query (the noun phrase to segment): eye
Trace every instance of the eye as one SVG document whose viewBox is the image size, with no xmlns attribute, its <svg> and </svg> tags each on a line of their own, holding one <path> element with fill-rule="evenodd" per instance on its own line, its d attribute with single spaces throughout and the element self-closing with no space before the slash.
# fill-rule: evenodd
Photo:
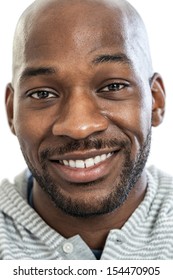
<svg viewBox="0 0 173 280">
<path fill-rule="evenodd" d="M 58 97 L 58 96 L 57 94 L 47 90 L 36 90 L 38 91 L 30 92 L 29 91 L 28 96 L 33 98 L 36 99 L 48 99 Z"/>
<path fill-rule="evenodd" d="M 111 84 L 110 84 L 100 89 L 100 92 L 106 92 L 115 91 L 113 92 L 118 91 L 119 91 L 124 88 L 128 86 L 127 84 L 119 83 L 113 83 Z"/>
</svg>

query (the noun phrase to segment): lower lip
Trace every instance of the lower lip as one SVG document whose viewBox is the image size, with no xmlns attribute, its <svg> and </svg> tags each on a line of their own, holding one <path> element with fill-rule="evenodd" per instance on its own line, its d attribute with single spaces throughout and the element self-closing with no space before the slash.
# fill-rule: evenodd
<svg viewBox="0 0 173 280">
<path fill-rule="evenodd" d="M 53 172 L 56 172 L 62 179 L 72 183 L 86 183 L 90 182 L 95 181 L 104 177 L 108 174 L 112 165 L 111 163 L 116 156 L 117 158 L 117 156 L 119 152 L 115 152 L 111 157 L 100 163 L 88 168 L 74 168 L 63 165 L 62 164 L 51 161 L 52 166 L 53 168 Z"/>
</svg>

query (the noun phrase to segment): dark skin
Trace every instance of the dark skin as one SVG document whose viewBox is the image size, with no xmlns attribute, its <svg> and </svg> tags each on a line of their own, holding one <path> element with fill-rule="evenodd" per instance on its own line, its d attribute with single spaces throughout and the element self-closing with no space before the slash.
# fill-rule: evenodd
<svg viewBox="0 0 173 280">
<path fill-rule="evenodd" d="M 32 15 L 32 25 L 22 24 L 22 29 L 17 31 L 14 52 L 13 82 L 7 86 L 6 95 L 6 104 L 9 123 L 12 131 L 18 138 L 22 149 L 31 163 L 38 171 L 42 173 L 39 155 L 44 148 L 60 146 L 72 139 L 79 140 L 96 138 L 106 140 L 115 138 L 130 142 L 130 156 L 134 161 L 145 140 L 151 126 L 158 126 L 162 121 L 164 113 L 164 101 L 165 95 L 163 83 L 159 74 L 153 74 L 147 49 L 145 35 L 142 24 L 135 13 L 127 16 L 125 12 L 122 17 L 121 12 L 129 9 L 128 4 L 120 5 L 118 1 L 113 8 L 103 2 L 93 4 L 89 1 L 75 1 L 75 5 L 71 5 L 69 10 L 69 1 L 49 1 L 49 5 L 44 0 L 42 5 L 38 6 L 34 14 L 32 14 L 32 6 L 22 17 L 26 19 Z M 40 186 L 38 182 L 34 179 L 33 196 L 35 209 L 45 222 L 66 238 L 79 234 L 90 248 L 103 248 L 108 234 L 111 229 L 122 227 L 143 199 L 146 193 L 147 183 L 145 168 L 122 205 L 110 213 L 86 218 L 76 217 L 69 215 L 54 205 L 47 194 Z M 111 193 L 115 182 L 119 183 L 119 178 L 124 161 L 123 149 L 112 156 L 99 166 L 95 173 L 85 170 L 77 177 L 75 172 L 70 173 L 59 165 L 55 168 L 49 163 L 48 170 L 64 197 L 70 197 L 72 201 L 85 205 L 87 211 L 91 206 L 95 211 L 103 199 Z M 111 148 L 105 147 L 98 151 L 95 149 L 78 151 L 67 153 L 57 160 L 85 159 L 113 152 Z M 133 17 L 141 28 L 141 33 L 135 33 L 136 40 L 133 44 L 133 51 L 131 44 L 132 40 L 127 40 L 133 33 Z M 83 187 L 83 183 L 88 183 L 90 175 L 97 177 L 96 183 Z M 46 93 L 46 98 L 38 98 L 38 90 Z M 101 60 L 99 56 L 109 57 L 107 60 Z M 25 42 L 22 38 L 21 33 L 26 35 Z M 131 24 L 127 24 L 127 18 Z M 59 12 L 57 17 L 57 8 Z"/>
</svg>

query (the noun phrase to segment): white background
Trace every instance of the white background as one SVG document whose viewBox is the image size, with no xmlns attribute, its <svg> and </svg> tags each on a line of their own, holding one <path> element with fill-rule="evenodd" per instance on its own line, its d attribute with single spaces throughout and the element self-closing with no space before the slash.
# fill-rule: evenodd
<svg viewBox="0 0 173 280">
<path fill-rule="evenodd" d="M 153 61 L 154 70 L 162 75 L 166 87 L 167 97 L 167 108 L 164 123 L 159 127 L 153 129 L 153 136 L 151 153 L 149 159 L 148 164 L 155 164 L 160 168 L 170 173 L 173 173 L 173 149 L 172 145 L 173 141 L 172 125 L 173 119 L 173 59 L 172 55 L 173 51 L 173 24 L 172 1 L 168 0 L 130 0 L 129 2 L 133 4 L 142 16 L 147 27 L 150 41 L 151 50 Z M 25 164 L 18 145 L 16 137 L 12 135 L 8 127 L 4 106 L 4 98 L 5 86 L 11 79 L 11 54 L 13 34 L 17 20 L 22 11 L 33 1 L 31 0 L 6 0 L 0 2 L 0 180 L 6 177 L 11 179 L 25 168 Z"/>
</svg>

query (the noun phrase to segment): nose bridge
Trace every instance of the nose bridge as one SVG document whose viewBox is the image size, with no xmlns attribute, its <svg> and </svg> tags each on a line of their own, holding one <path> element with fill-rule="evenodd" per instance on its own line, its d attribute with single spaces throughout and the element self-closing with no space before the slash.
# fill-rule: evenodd
<svg viewBox="0 0 173 280">
<path fill-rule="evenodd" d="M 80 139 L 85 138 L 94 133 L 101 131 L 106 130 L 108 125 L 108 121 L 102 113 L 99 108 L 96 100 L 92 94 L 87 92 L 83 90 L 77 90 L 70 93 L 67 98 L 61 113 L 57 119 L 54 125 L 53 131 L 54 135 L 61 135 L 68 136 L 75 139 Z"/>
</svg>

